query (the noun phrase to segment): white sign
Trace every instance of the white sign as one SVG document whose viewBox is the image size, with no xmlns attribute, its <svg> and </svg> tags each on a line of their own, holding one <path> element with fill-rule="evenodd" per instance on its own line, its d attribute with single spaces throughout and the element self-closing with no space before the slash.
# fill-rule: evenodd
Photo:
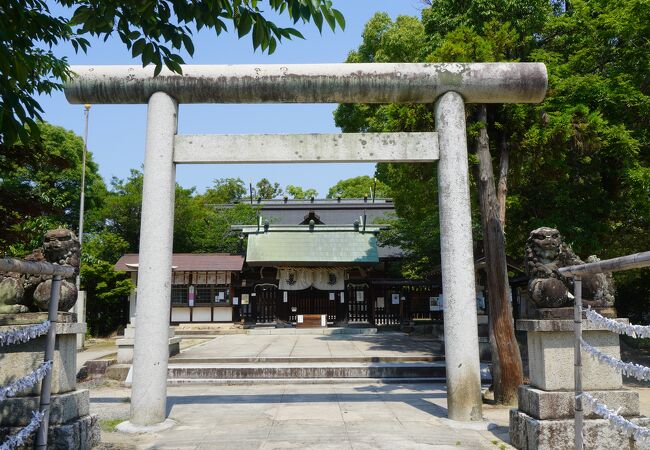
<svg viewBox="0 0 650 450">
<path fill-rule="evenodd" d="M 345 301 L 344 292 L 341 292 L 340 295 L 340 302 L 341 304 L 345 303 Z"/>
<path fill-rule="evenodd" d="M 239 298 L 237 297 L 233 297 L 233 305 L 238 305 L 239 303 Z"/>
<path fill-rule="evenodd" d="M 256 293 L 254 292 L 250 294 L 251 297 L 255 297 L 256 295 Z"/>
<path fill-rule="evenodd" d="M 441 311 L 442 309 L 441 305 L 439 303 L 439 297 L 429 297 L 430 307 L 430 311 Z"/>
<path fill-rule="evenodd" d="M 283 302 L 286 303 L 288 302 L 288 293 L 289 292 L 285 291 L 283 293 Z"/>
<path fill-rule="evenodd" d="M 385 308 L 385 301 L 384 297 L 377 297 L 376 302 L 376 307 L 379 308 Z"/>
<path fill-rule="evenodd" d="M 216 297 L 217 302 L 218 301 L 221 301 L 225 300 L 225 293 L 224 291 L 220 291 Z"/>
<path fill-rule="evenodd" d="M 329 294 L 329 299 L 330 301 L 334 301 L 335 299 L 335 293 L 331 292 Z"/>
<path fill-rule="evenodd" d="M 249 294 L 242 294 L 241 304 L 244 305 L 248 305 L 249 303 Z"/>
<path fill-rule="evenodd" d="M 364 300 L 364 291 L 356 291 L 356 301 L 359 302 L 363 302 Z"/>
<path fill-rule="evenodd" d="M 398 293 L 393 293 L 391 296 L 391 303 L 394 305 L 398 305 L 400 302 L 400 297 Z"/>
</svg>

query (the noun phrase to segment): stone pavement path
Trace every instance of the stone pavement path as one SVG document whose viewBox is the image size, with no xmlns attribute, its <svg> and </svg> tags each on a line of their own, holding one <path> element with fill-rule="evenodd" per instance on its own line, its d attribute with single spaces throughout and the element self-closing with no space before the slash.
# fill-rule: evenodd
<svg viewBox="0 0 650 450">
<path fill-rule="evenodd" d="M 511 448 L 501 440 L 507 438 L 508 408 L 491 409 L 487 406 L 484 415 L 492 425 L 488 432 L 485 422 L 475 429 L 462 428 L 446 419 L 446 394 L 444 385 L 420 384 L 336 384 L 330 385 L 183 386 L 170 387 L 168 391 L 169 417 L 179 423 L 174 428 L 157 434 L 129 435 L 118 432 L 102 432 L 103 448 L 162 449 L 405 449 L 498 449 Z M 102 387 L 91 390 L 91 411 L 100 415 L 100 419 L 127 418 L 129 407 L 128 400 L 129 390 L 121 387 Z"/>
<path fill-rule="evenodd" d="M 342 335 L 223 335 L 204 343 L 182 352 L 176 358 L 232 358 L 317 357 L 339 358 L 393 356 L 405 357 L 414 356 L 430 356 L 435 353 L 435 343 L 430 339 L 415 339 L 403 333 L 381 333 L 373 335 L 360 335 L 356 336 Z"/>
</svg>

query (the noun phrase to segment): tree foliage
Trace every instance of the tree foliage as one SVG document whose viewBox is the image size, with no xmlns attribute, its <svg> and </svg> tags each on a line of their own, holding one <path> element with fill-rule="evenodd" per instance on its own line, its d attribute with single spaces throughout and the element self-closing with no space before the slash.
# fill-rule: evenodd
<svg viewBox="0 0 650 450">
<path fill-rule="evenodd" d="M 318 192 L 312 188 L 303 189 L 302 187 L 293 185 L 287 185 L 285 190 L 287 195 L 294 199 L 308 199 L 313 197 L 315 198 L 318 196 Z"/>
<path fill-rule="evenodd" d="M 362 198 L 366 196 L 370 198 L 374 192 L 375 198 L 383 198 L 390 197 L 390 190 L 388 186 L 382 182 L 366 175 L 364 175 L 338 181 L 335 185 L 330 188 L 327 195 L 327 198 L 334 198 L 338 197 L 345 198 Z"/>
<path fill-rule="evenodd" d="M 425 33 L 421 46 L 409 56 L 395 49 L 409 49 L 417 18 L 392 20 L 379 13 L 366 26 L 363 43 L 347 59 L 352 62 L 371 61 L 511 60 L 545 62 L 549 72 L 549 88 L 546 100 L 540 105 L 500 105 L 491 111 L 491 135 L 496 139 L 501 131 L 507 133 L 511 154 L 508 200 L 508 254 L 521 258 L 523 243 L 531 230 L 539 225 L 557 226 L 580 255 L 596 253 L 603 257 L 611 257 L 650 248 L 650 151 L 649 138 L 650 108 L 647 41 L 650 11 L 638 0 L 575 1 L 569 13 L 557 5 L 544 2 L 456 2 L 436 1 L 422 12 L 421 25 Z M 437 256 L 437 220 L 437 200 L 435 169 L 429 166 L 378 164 L 377 177 L 391 187 L 398 214 L 402 219 L 391 235 L 411 251 L 411 268 L 425 275 Z M 433 131 L 432 107 L 428 105 L 340 105 L 335 114 L 336 123 L 345 131 Z M 480 228 L 475 226 L 476 239 L 481 237 Z"/>
<path fill-rule="evenodd" d="M 280 186 L 276 181 L 275 183 L 271 182 L 266 178 L 262 178 L 261 180 L 257 182 L 254 190 L 253 191 L 253 196 L 257 198 L 266 199 L 271 199 L 280 197 L 284 193 Z"/>
<path fill-rule="evenodd" d="M 220 178 L 213 181 L 212 187 L 208 188 L 203 195 L 204 202 L 215 204 L 223 204 L 236 203 L 242 200 L 247 195 L 247 189 L 243 181 L 239 178 Z"/>
<path fill-rule="evenodd" d="M 79 218 L 79 203 L 81 188 L 81 177 L 83 150 L 83 140 L 72 132 L 43 122 L 40 126 L 42 139 L 34 151 L 25 151 L 25 146 L 20 143 L 13 145 L 0 145 L 0 231 L 0 252 L 22 256 L 41 244 L 44 232 L 59 225 L 76 231 Z M 92 212 L 101 206 L 106 190 L 104 183 L 98 172 L 98 167 L 92 158 L 92 153 L 88 151 L 86 163 L 86 210 Z"/>
<path fill-rule="evenodd" d="M 81 268 L 80 272 L 82 287 L 86 292 L 87 299 L 86 314 L 90 333 L 95 336 L 104 336 L 113 332 L 128 319 L 129 306 L 128 297 L 135 287 L 127 273 L 115 271 L 114 265 L 122 254 L 128 250 L 128 243 L 118 235 L 105 230 L 97 233 L 90 233 L 85 241 L 82 249 Z"/>
<path fill-rule="evenodd" d="M 204 195 L 197 194 L 194 188 L 186 189 L 177 184 L 175 197 L 173 251 L 178 252 L 238 252 L 242 247 L 230 237 L 230 225 L 239 224 L 254 224 L 257 212 L 256 208 L 243 203 L 236 206 L 217 209 L 215 199 L 215 195 L 220 194 L 208 189 Z M 103 219 L 105 229 L 123 238 L 128 243 L 127 252 L 138 252 L 139 247 L 143 173 L 134 169 L 126 180 L 113 178 L 110 190 L 106 197 L 104 208 L 100 215 Z M 238 186 L 237 180 L 230 179 L 221 184 L 217 179 L 216 186 Z"/>
<path fill-rule="evenodd" d="M 42 110 L 34 96 L 62 89 L 62 83 L 71 76 L 66 58 L 57 55 L 52 47 L 69 42 L 76 51 L 87 51 L 89 43 L 85 36 L 94 36 L 106 40 L 116 35 L 136 59 L 140 59 L 143 66 L 154 64 L 156 76 L 165 66 L 173 72 L 181 73 L 184 61 L 180 54 L 184 50 L 191 56 L 194 52 L 193 31 L 205 28 L 214 31 L 217 36 L 229 29 L 236 31 L 239 37 L 250 35 L 254 49 L 260 48 L 264 52 L 273 53 L 282 39 L 303 38 L 302 34 L 294 27 L 279 26 L 270 16 L 287 19 L 293 24 L 311 22 L 321 31 L 324 23 L 333 30 L 346 27 L 344 17 L 339 11 L 333 8 L 331 0 L 271 0 L 264 2 L 257 0 L 207 0 L 190 2 L 183 0 L 112 1 L 106 0 L 56 0 L 52 2 L 72 10 L 70 18 L 53 15 L 45 0 L 8 0 L 3 3 L 0 22 L 0 141 L 11 145 L 18 137 L 25 143 L 32 137 L 38 137 L 38 123 Z"/>
</svg>

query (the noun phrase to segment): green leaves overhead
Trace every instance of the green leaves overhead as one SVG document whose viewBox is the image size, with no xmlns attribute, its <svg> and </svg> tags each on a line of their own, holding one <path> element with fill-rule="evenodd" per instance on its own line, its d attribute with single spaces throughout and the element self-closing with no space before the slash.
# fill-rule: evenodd
<svg viewBox="0 0 650 450">
<path fill-rule="evenodd" d="M 563 10 L 564 3 L 538 0 L 510 0 L 457 2 L 453 0 L 432 0 L 420 19 L 377 14 L 366 24 L 361 45 L 349 55 L 348 62 L 540 61 L 546 63 L 549 73 L 549 88 L 545 101 L 539 105 L 495 105 L 489 111 L 491 147 L 497 150 L 499 133 L 505 132 L 510 152 L 507 205 L 507 251 L 513 258 L 520 258 L 524 241 L 532 229 L 542 225 L 557 226 L 582 256 L 597 253 L 604 258 L 650 249 L 650 53 L 648 47 L 650 32 L 650 9 L 644 0 L 577 0 L 571 2 L 572 12 Z M 391 188 L 399 218 L 390 234 L 391 244 L 399 244 L 409 253 L 408 272 L 427 275 L 431 265 L 436 263 L 437 233 L 437 207 L 435 168 L 415 165 L 378 164 L 377 177 Z M 373 131 L 432 131 L 434 127 L 431 105 L 407 105 L 343 104 L 335 112 L 335 122 L 344 132 Z M 475 227 L 476 237 L 480 240 L 480 228 Z"/>
<path fill-rule="evenodd" d="M 159 75 L 164 67 L 175 73 L 182 73 L 182 66 L 185 62 L 181 54 L 185 50 L 191 57 L 194 53 L 193 30 L 210 29 L 217 35 L 230 30 L 236 31 L 239 37 L 250 35 L 253 47 L 271 55 L 283 39 L 304 38 L 301 32 L 290 26 L 280 26 L 267 18 L 288 18 L 292 24 L 314 22 L 321 32 L 324 22 L 333 30 L 345 28 L 345 21 L 341 13 L 332 7 L 332 0 L 201 0 L 197 1 L 177 0 L 53 0 L 53 2 L 73 10 L 71 19 L 52 15 L 45 0 L 6 0 L 1 7 L 0 25 L 0 141 L 10 145 L 18 140 L 25 142 L 39 137 L 38 121 L 41 117 L 42 109 L 34 97 L 40 94 L 49 94 L 62 88 L 62 84 L 70 75 L 67 58 L 56 55 L 51 46 L 69 42 L 76 52 L 88 50 L 89 42 L 83 37 L 89 35 L 106 40 L 116 35 L 131 53 L 133 58 L 139 58 L 143 66 L 154 64 L 154 75 Z"/>
</svg>

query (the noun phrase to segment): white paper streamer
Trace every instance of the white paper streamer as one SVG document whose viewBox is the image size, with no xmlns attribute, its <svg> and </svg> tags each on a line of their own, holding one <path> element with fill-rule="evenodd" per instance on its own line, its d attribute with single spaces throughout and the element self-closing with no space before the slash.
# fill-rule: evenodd
<svg viewBox="0 0 650 450">
<path fill-rule="evenodd" d="M 52 361 L 46 361 L 31 373 L 26 376 L 15 381 L 9 384 L 5 387 L 0 387 L 0 401 L 3 401 L 6 397 L 11 397 L 20 392 L 30 389 L 44 377 L 46 373 L 50 371 L 52 366 Z"/>
<path fill-rule="evenodd" d="M 622 417 L 614 411 L 607 408 L 606 405 L 599 403 L 594 397 L 587 393 L 582 393 L 581 397 L 591 408 L 595 413 L 607 420 L 615 428 L 624 433 L 629 437 L 634 439 L 645 448 L 650 448 L 650 429 L 648 428 L 642 427 Z"/>
<path fill-rule="evenodd" d="M 48 319 L 45 322 L 25 327 L 13 329 L 5 332 L 0 332 L 0 346 L 9 345 L 19 343 L 23 343 L 47 333 L 50 327 L 50 323 Z"/>
<path fill-rule="evenodd" d="M 605 354 L 588 344 L 581 338 L 581 347 L 593 358 L 614 368 L 618 372 L 624 375 L 632 377 L 642 381 L 650 381 L 650 368 L 633 363 L 627 363 Z"/>
<path fill-rule="evenodd" d="M 0 450 L 12 450 L 19 446 L 24 445 L 26 439 L 38 429 L 43 419 L 44 414 L 38 411 L 32 411 L 32 418 L 30 422 L 27 426 L 23 428 L 17 433 L 8 437 L 0 446 Z"/>
<path fill-rule="evenodd" d="M 643 338 L 650 338 L 650 326 L 632 325 L 623 323 L 604 317 L 595 311 L 590 309 L 585 310 L 586 318 L 591 322 L 618 334 L 624 334 L 636 338 L 642 337 Z"/>
</svg>

